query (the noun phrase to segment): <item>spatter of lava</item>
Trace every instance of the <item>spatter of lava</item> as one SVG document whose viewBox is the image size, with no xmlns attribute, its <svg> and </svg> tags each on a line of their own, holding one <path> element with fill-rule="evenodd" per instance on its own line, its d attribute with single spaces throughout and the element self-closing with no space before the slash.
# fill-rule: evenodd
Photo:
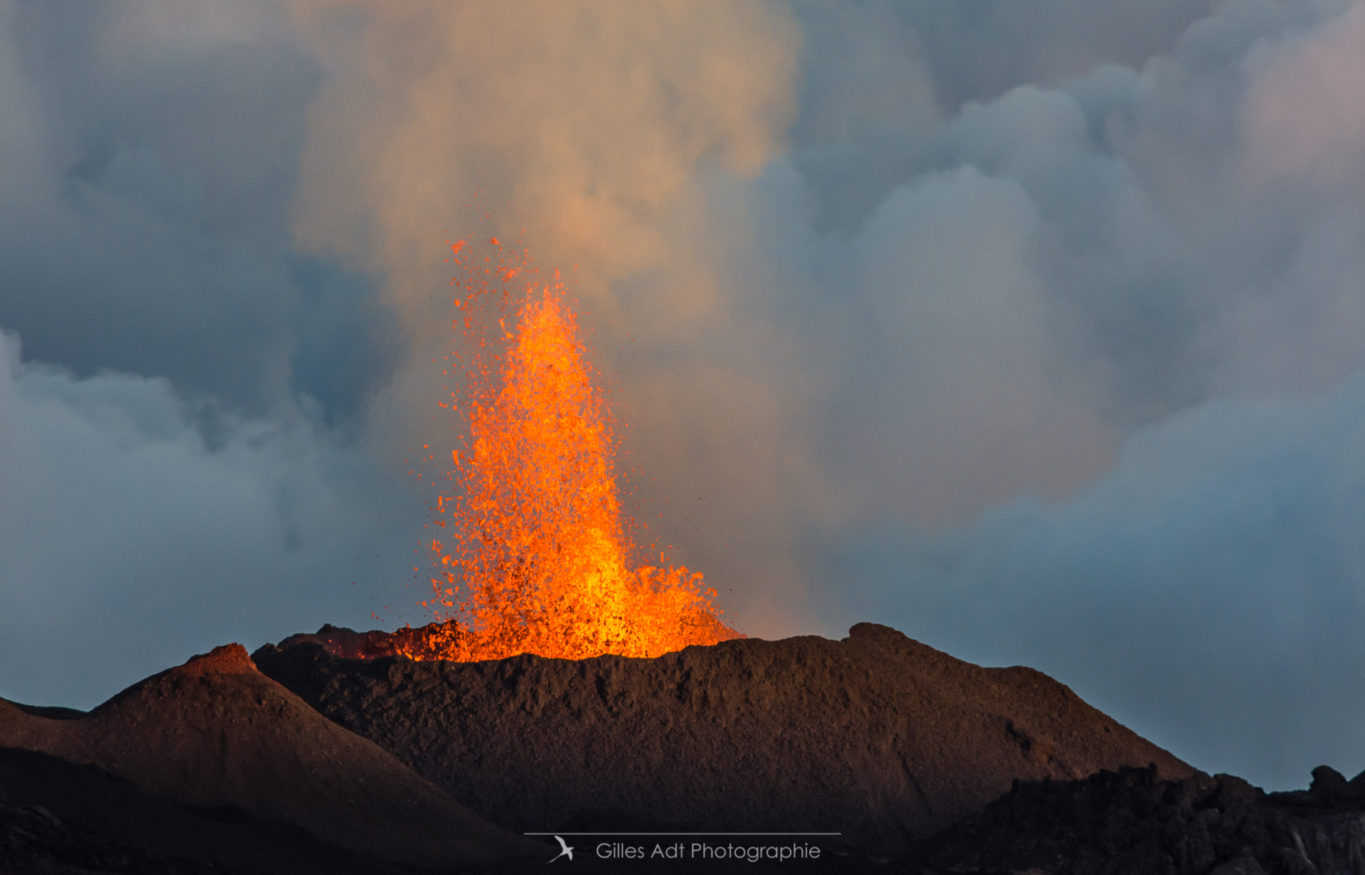
<svg viewBox="0 0 1365 875">
<path fill-rule="evenodd" d="M 720 621 L 713 590 L 702 588 L 702 575 L 686 568 L 642 566 L 618 497 L 613 418 L 588 359 L 576 319 L 558 275 L 546 283 L 528 263 L 510 264 L 495 237 L 487 256 L 469 256 L 462 241 L 453 245 L 451 260 L 461 273 L 451 282 L 463 294 L 454 301 L 462 316 L 452 322 L 463 343 L 448 358 L 462 387 L 441 407 L 462 408 L 467 429 L 450 452 L 452 493 L 437 498 L 433 526 L 443 534 L 431 540 L 435 599 L 421 604 L 436 609 L 437 624 L 402 632 L 395 640 L 400 651 L 414 658 L 468 660 L 496 659 L 520 653 L 575 659 L 605 654 L 652 657 L 693 644 L 711 644 L 739 636 Z"/>
</svg>

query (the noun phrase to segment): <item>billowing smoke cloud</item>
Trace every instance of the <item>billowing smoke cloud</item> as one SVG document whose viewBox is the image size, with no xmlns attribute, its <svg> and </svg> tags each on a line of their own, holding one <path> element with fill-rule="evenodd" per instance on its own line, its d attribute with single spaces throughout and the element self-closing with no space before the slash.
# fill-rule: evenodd
<svg viewBox="0 0 1365 875">
<path fill-rule="evenodd" d="M 832 210 L 828 164 L 808 161 L 797 138 L 792 169 L 768 174 L 764 196 L 774 217 L 806 199 L 822 235 L 792 227 L 771 237 L 765 260 L 802 259 L 787 275 L 813 300 L 838 291 L 822 322 L 789 326 L 845 377 L 835 385 L 826 463 L 840 473 L 849 515 L 810 551 L 846 589 L 828 596 L 832 615 L 887 617 L 932 643 L 973 659 L 1038 665 L 1205 768 L 1234 770 L 1274 786 L 1294 786 L 1322 759 L 1360 769 L 1353 698 L 1361 655 L 1349 630 L 1362 619 L 1359 386 L 1365 358 L 1360 240 L 1365 238 L 1365 142 L 1357 103 L 1347 97 L 1365 51 L 1365 3 L 1225 3 L 1137 65 L 1104 65 L 1084 75 L 1017 87 L 954 107 L 916 99 L 917 127 L 898 139 L 900 158 L 863 176 L 859 210 Z M 813 154 L 827 154 L 828 142 L 811 135 Z M 874 150 L 874 138 L 842 148 Z M 925 76 L 941 75 L 922 53 Z"/>
<path fill-rule="evenodd" d="M 1087 74 L 1102 64 L 1135 67 L 1170 49 L 1187 26 L 1207 15 L 1213 3 L 1167 0 L 1145 3 L 1110 0 L 1082 4 L 1067 0 L 1043 0 L 1026 4 L 971 0 L 947 4 L 925 0 L 870 0 L 851 5 L 803 1 L 794 4 L 807 41 L 802 69 L 801 112 L 794 129 L 795 157 L 816 204 L 815 222 L 820 229 L 847 230 L 863 221 L 885 194 L 914 175 L 916 149 L 937 127 L 960 112 L 965 104 L 992 100 L 1022 85 L 1049 85 Z"/>
<path fill-rule="evenodd" d="M 233 409 L 259 415 L 287 410 L 305 398 L 334 423 L 357 420 L 365 397 L 388 376 L 400 341 L 394 318 L 375 299 L 369 282 L 334 265 L 303 257 L 290 245 L 291 195 L 304 134 L 304 116 L 321 74 L 313 61 L 288 39 L 287 19 L 273 3 L 243 3 L 227 11 L 211 3 L 189 3 L 171 18 L 155 3 L 134 2 L 114 8 L 78 10 L 63 4 L 0 4 L 0 93 L 6 96 L 5 161 L 0 162 L 0 324 L 24 337 L 26 354 L 40 361 L 59 362 L 85 377 L 107 368 L 169 379 L 180 389 L 212 395 Z"/>
<path fill-rule="evenodd" d="M 0 323 L 0 696 L 89 707 L 138 678 L 230 639 L 251 645 L 340 616 L 359 625 L 392 596 L 383 584 L 400 586 L 420 520 L 420 498 L 402 479 L 401 458 L 389 462 L 366 452 L 363 409 L 396 358 L 398 327 L 365 278 L 295 252 L 290 241 L 290 198 L 303 137 L 304 113 L 319 80 L 318 67 L 290 40 L 286 17 L 272 4 L 184 3 L 172 17 L 157 3 L 112 6 L 0 3 Z"/>
<path fill-rule="evenodd" d="M 581 4 L 422 3 L 397 6 L 306 0 L 292 5 L 305 40 L 328 72 L 327 87 L 311 110 L 296 228 L 305 245 L 344 254 L 381 273 L 414 330 L 445 331 L 432 291 L 444 229 L 471 225 L 471 211 L 491 212 L 495 229 L 510 239 L 521 229 L 541 264 L 566 269 L 580 264 L 581 295 L 607 304 L 626 295 L 610 281 L 687 264 L 677 254 L 679 233 L 690 246 L 705 218 L 694 178 L 700 171 L 728 178 L 751 176 L 771 158 L 794 109 L 791 88 L 799 39 L 794 23 L 769 3 L 663 3 L 646 9 L 629 2 Z M 661 319 L 636 328 L 674 335 L 678 319 L 698 318 L 719 305 L 703 262 L 688 270 L 670 300 L 638 304 Z"/>
<path fill-rule="evenodd" d="M 672 528 L 658 534 L 741 602 L 773 602 L 771 583 L 790 591 L 799 578 L 781 508 L 810 489 L 813 466 L 800 426 L 804 399 L 789 377 L 800 368 L 784 338 L 772 335 L 750 302 L 721 285 L 736 239 L 747 235 L 752 217 L 730 211 L 725 190 L 742 185 L 775 155 L 792 114 L 799 35 L 794 21 L 773 3 L 431 3 L 394 6 L 322 2 L 293 5 L 302 33 L 329 75 L 311 114 L 295 228 L 303 244 L 319 252 L 335 252 L 380 275 L 419 353 L 400 393 L 417 419 L 412 430 L 445 440 L 450 423 L 435 418 L 440 391 L 431 379 L 431 357 L 449 339 L 450 310 L 441 255 L 444 234 L 487 233 L 529 248 L 538 265 L 571 271 L 571 292 L 584 301 L 605 368 L 622 380 L 616 412 L 629 425 L 628 448 L 646 478 L 637 489 L 671 503 L 654 507 Z M 756 631 L 778 631 L 771 609 L 743 616 Z"/>
<path fill-rule="evenodd" d="M 48 367 L 20 364 L 19 344 L 12 336 L 0 335 L 0 444 L 6 453 L 0 507 L 0 553 L 6 561 L 0 615 L 0 663 L 6 666 L 3 695 L 21 700 L 89 707 L 131 681 L 160 670 L 217 641 L 243 640 L 256 645 L 336 617 L 363 624 L 385 593 L 373 585 L 396 563 L 400 565 L 420 516 L 402 512 L 403 485 L 335 444 L 312 423 L 230 419 L 219 426 L 217 446 L 209 446 L 186 403 L 164 379 L 109 373 L 85 379 Z M 398 514 L 386 524 L 372 509 L 376 504 Z"/>
</svg>

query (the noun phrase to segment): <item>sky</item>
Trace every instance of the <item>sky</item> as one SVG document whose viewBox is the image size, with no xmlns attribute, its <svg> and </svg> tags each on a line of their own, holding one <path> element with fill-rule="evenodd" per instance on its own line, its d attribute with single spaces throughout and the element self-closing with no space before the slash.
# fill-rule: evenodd
<svg viewBox="0 0 1365 875">
<path fill-rule="evenodd" d="M 363 628 L 425 621 L 415 566 L 429 501 L 409 461 L 454 440 L 436 360 L 450 345 L 449 239 L 501 235 L 565 274 L 619 419 L 633 512 L 718 590 L 728 621 L 751 636 L 842 635 L 854 621 L 877 621 L 974 663 L 1034 666 L 1193 765 L 1279 790 L 1304 786 L 1319 762 L 1353 776 L 1365 766 L 1365 273 L 1365 0 L 907 0 L 903 2 L 547 0 L 379 3 L 320 0 L 101 4 L 0 0 L 0 697 L 88 708 L 140 678 L 228 640 L 254 647 L 329 622 Z"/>
</svg>

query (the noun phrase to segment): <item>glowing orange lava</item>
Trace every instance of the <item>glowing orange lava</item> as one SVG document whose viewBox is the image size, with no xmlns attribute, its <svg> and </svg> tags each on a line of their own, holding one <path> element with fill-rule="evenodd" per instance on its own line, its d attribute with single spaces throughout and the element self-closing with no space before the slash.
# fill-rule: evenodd
<svg viewBox="0 0 1365 875">
<path fill-rule="evenodd" d="M 398 648 L 411 657 L 465 660 L 497 659 L 520 653 L 575 659 L 610 653 L 649 658 L 693 644 L 711 644 L 739 636 L 720 621 L 713 590 L 702 590 L 702 575 L 683 568 L 634 565 L 635 547 L 619 501 L 612 416 L 589 363 L 576 320 L 560 282 L 541 283 L 533 269 L 462 256 L 464 242 L 453 245 L 454 262 L 464 270 L 464 297 L 456 300 L 466 352 L 452 360 L 465 377 L 465 391 L 443 407 L 463 406 L 468 432 L 451 451 L 453 494 L 437 497 L 435 526 L 445 534 L 430 541 L 436 573 L 432 579 L 438 623 L 403 635 Z"/>
</svg>

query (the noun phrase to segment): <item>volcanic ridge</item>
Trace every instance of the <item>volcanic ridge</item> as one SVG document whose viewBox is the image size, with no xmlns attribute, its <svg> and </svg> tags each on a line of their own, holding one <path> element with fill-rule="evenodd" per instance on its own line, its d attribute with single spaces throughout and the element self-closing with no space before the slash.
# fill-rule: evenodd
<svg viewBox="0 0 1365 875">
<path fill-rule="evenodd" d="M 732 640 L 645 659 L 605 656 L 575 661 L 526 655 L 484 662 L 415 661 L 397 654 L 403 633 L 360 633 L 329 626 L 255 651 L 229 644 L 136 684 L 88 713 L 0 703 L 0 872 L 323 872 L 517 871 L 543 865 L 559 848 L 523 833 L 580 833 L 577 867 L 613 868 L 593 856 L 593 835 L 625 831 L 823 832 L 824 862 L 785 865 L 834 871 L 1242 874 L 1365 871 L 1365 775 L 1350 781 L 1322 767 L 1308 792 L 1267 795 L 1233 776 L 1207 776 L 1088 705 L 1062 684 L 1030 668 L 983 668 L 956 659 L 881 625 L 858 624 L 845 639 Z M 657 871 L 622 862 L 618 871 Z"/>
<path fill-rule="evenodd" d="M 294 825 L 320 841 L 376 858 L 408 863 L 434 865 L 486 861 L 538 850 L 529 842 L 497 829 L 371 742 L 336 725 L 281 686 L 260 673 L 242 646 L 232 643 L 137 683 L 87 714 L 69 713 L 56 718 L 0 699 L 0 746 L 44 753 L 70 763 L 95 765 L 133 783 L 123 791 L 202 809 L 235 809 L 266 823 Z M 19 761 L 27 769 L 56 768 L 50 762 Z M 75 775 L 69 773 L 58 785 L 70 785 Z"/>
<path fill-rule="evenodd" d="M 883 626 L 859 624 L 840 642 L 812 636 L 774 641 L 739 639 L 642 660 L 613 656 L 573 661 L 525 655 L 492 662 L 416 662 L 398 658 L 351 660 L 333 654 L 323 642 L 349 637 L 327 632 L 254 653 L 262 670 L 333 720 L 370 739 L 495 822 L 518 831 L 547 830 L 571 823 L 618 828 L 624 818 L 638 829 L 839 831 L 852 843 L 895 853 L 1008 791 L 1013 779 L 1082 778 L 1100 769 L 1156 763 L 1164 776 L 1185 777 L 1192 768 L 1085 704 L 1066 687 L 1030 668 L 984 669 L 950 657 Z"/>
</svg>

